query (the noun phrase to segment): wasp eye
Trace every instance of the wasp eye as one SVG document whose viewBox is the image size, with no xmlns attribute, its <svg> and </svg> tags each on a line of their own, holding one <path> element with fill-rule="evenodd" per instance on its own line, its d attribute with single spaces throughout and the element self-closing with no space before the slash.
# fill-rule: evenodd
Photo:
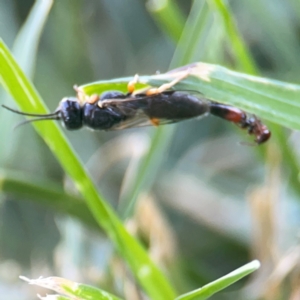
<svg viewBox="0 0 300 300">
<path fill-rule="evenodd" d="M 61 102 L 59 108 L 58 107 L 59 115 L 63 123 L 67 130 L 75 130 L 80 128 L 83 126 L 82 117 L 82 109 L 79 102 L 78 102 L 77 98 L 64 98 Z"/>
</svg>

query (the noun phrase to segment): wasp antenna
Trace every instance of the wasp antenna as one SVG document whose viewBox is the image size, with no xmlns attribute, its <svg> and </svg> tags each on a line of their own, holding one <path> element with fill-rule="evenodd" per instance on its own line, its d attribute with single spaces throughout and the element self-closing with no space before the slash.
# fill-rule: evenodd
<svg viewBox="0 0 300 300">
<path fill-rule="evenodd" d="M 20 115 L 36 117 L 48 117 L 57 116 L 59 113 L 59 111 L 57 111 L 53 113 L 46 114 L 42 114 L 28 113 L 19 111 L 11 108 L 5 105 L 0 105 L 4 108 L 10 111 Z"/>
<path fill-rule="evenodd" d="M 13 130 L 17 129 L 17 128 L 26 124 L 38 121 L 51 120 L 58 120 L 60 119 L 59 116 L 55 116 L 57 117 L 43 117 L 27 120 L 23 121 L 19 123 L 13 127 Z"/>
</svg>

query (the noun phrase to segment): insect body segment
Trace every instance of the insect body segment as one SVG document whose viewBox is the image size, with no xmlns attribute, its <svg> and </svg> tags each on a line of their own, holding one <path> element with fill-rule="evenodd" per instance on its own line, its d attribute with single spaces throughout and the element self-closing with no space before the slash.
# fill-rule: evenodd
<svg viewBox="0 0 300 300">
<path fill-rule="evenodd" d="M 210 114 L 217 116 L 234 123 L 243 129 L 248 129 L 248 133 L 255 136 L 255 144 L 261 144 L 265 142 L 270 138 L 271 134 L 266 125 L 262 124 L 260 120 L 256 116 L 248 117 L 245 112 L 237 108 L 231 106 L 218 103 L 214 102 L 210 102 Z"/>
<path fill-rule="evenodd" d="M 74 130 L 78 129 L 82 127 L 82 109 L 79 102 L 78 102 L 77 98 L 64 98 L 60 103 L 58 108 L 56 109 L 57 117 L 58 119 L 63 120 L 64 126 L 69 130 Z"/>
</svg>

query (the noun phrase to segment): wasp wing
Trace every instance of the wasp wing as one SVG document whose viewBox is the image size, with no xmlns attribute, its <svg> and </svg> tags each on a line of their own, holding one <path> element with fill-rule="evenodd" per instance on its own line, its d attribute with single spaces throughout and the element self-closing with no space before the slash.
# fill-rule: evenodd
<svg viewBox="0 0 300 300">
<path fill-rule="evenodd" d="M 135 109 L 130 111 L 126 106 L 125 110 L 127 114 L 127 118 L 123 121 L 112 126 L 109 130 L 119 130 L 137 127 L 154 126 L 168 124 L 176 122 L 180 120 L 174 120 L 159 118 L 152 118 L 147 115 L 142 109 Z M 122 106 L 118 108 L 122 111 Z M 127 113 L 130 112 L 129 114 Z"/>
<path fill-rule="evenodd" d="M 137 96 L 130 97 L 122 99 L 106 99 L 101 102 L 101 107 L 108 107 L 116 109 L 123 115 L 127 117 L 123 121 L 112 126 L 109 130 L 120 130 L 129 128 L 151 126 L 155 126 L 172 123 L 179 121 L 179 120 L 168 119 L 164 118 L 157 118 L 149 113 L 149 107 L 151 103 L 155 96 L 149 96 L 142 94 L 137 97 Z"/>
<path fill-rule="evenodd" d="M 116 111 L 119 114 L 123 116 L 123 120 L 120 122 L 113 125 L 109 130 L 114 130 L 134 127 L 149 126 L 153 125 L 155 126 L 172 123 L 206 115 L 209 111 L 209 101 L 206 99 L 197 97 L 191 94 L 192 93 L 173 91 L 167 91 L 162 93 L 151 95 L 140 94 L 120 99 L 106 99 L 100 102 L 99 105 L 104 108 L 109 108 Z"/>
</svg>

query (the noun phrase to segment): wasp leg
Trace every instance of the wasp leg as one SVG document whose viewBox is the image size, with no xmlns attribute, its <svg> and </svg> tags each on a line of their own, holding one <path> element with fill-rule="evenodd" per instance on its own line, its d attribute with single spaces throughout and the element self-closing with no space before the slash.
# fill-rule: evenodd
<svg viewBox="0 0 300 300">
<path fill-rule="evenodd" d="M 148 90 L 146 92 L 147 95 L 153 95 L 163 93 L 165 91 L 170 89 L 174 86 L 179 82 L 184 79 L 190 74 L 190 70 L 188 70 L 185 72 L 180 76 L 176 78 L 172 81 L 168 83 L 164 84 L 157 88 L 151 88 Z"/>
<path fill-rule="evenodd" d="M 73 87 L 77 94 L 77 98 L 80 104 L 81 104 L 85 103 L 86 99 L 86 95 L 83 90 L 76 85 L 73 86 Z"/>
<path fill-rule="evenodd" d="M 139 81 L 139 76 L 140 75 L 136 74 L 133 79 L 134 80 L 129 81 L 128 85 L 127 86 L 128 93 L 131 94 L 135 91 L 135 86 Z"/>
<path fill-rule="evenodd" d="M 100 98 L 98 94 L 94 94 L 92 95 L 87 97 L 86 102 L 90 104 L 94 104 L 99 101 Z"/>
<path fill-rule="evenodd" d="M 76 85 L 73 86 L 74 89 L 77 93 L 77 97 L 81 105 L 82 104 L 86 103 L 95 104 L 99 99 L 99 95 L 95 94 L 94 94 L 90 96 L 86 95 L 84 91 L 79 87 Z"/>
<path fill-rule="evenodd" d="M 156 127 L 160 125 L 160 120 L 157 118 L 150 118 L 150 121 L 152 125 Z"/>
</svg>

